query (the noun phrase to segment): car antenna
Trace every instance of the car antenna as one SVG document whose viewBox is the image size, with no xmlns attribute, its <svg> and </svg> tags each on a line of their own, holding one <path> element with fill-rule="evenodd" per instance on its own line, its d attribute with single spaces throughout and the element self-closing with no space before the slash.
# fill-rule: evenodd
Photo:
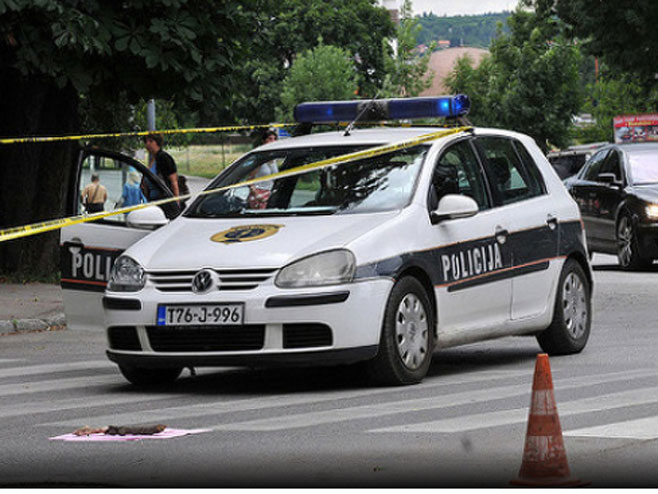
<svg viewBox="0 0 658 494">
<path fill-rule="evenodd" d="M 381 92 L 381 88 L 375 95 L 368 103 L 364 105 L 362 109 L 355 118 L 352 122 L 350 122 L 345 131 L 344 136 L 350 136 L 350 133 L 356 123 L 374 104 Z"/>
</svg>

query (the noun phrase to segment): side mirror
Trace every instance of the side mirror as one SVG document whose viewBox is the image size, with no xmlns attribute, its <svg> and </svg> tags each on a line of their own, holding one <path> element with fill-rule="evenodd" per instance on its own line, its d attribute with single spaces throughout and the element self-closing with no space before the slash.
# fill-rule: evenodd
<svg viewBox="0 0 658 494">
<path fill-rule="evenodd" d="M 127 216 L 126 221 L 129 226 L 140 229 L 153 230 L 165 225 L 169 222 L 161 208 L 156 206 L 152 206 L 130 212 Z"/>
<path fill-rule="evenodd" d="M 617 179 L 616 175 L 613 173 L 600 173 L 597 177 L 598 181 L 609 185 L 619 185 L 619 181 Z"/>
<path fill-rule="evenodd" d="M 430 217 L 432 225 L 446 220 L 464 218 L 474 216 L 479 210 L 478 204 L 470 197 L 464 195 L 452 194 L 448 194 L 441 199 L 437 209 L 431 212 Z"/>
</svg>

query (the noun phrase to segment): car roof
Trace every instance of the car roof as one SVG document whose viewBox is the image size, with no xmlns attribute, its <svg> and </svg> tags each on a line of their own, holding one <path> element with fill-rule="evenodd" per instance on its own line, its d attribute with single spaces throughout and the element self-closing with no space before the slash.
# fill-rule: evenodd
<svg viewBox="0 0 658 494">
<path fill-rule="evenodd" d="M 626 143 L 616 144 L 616 146 L 626 153 L 657 151 L 658 153 L 658 142 L 644 142 L 640 143 Z"/>
<path fill-rule="evenodd" d="M 258 147 L 257 151 L 268 151 L 282 149 L 298 148 L 318 146 L 365 145 L 373 145 L 397 142 L 415 138 L 427 134 L 447 130 L 451 128 L 433 127 L 379 127 L 381 128 L 353 129 L 349 136 L 345 136 L 345 130 L 326 132 L 306 135 L 297 137 L 281 139 L 269 144 Z M 472 128 L 476 134 L 497 134 L 512 137 L 521 135 L 514 132 L 495 129 Z"/>
<path fill-rule="evenodd" d="M 338 145 L 372 145 L 410 139 L 426 134 L 443 130 L 440 128 L 432 127 L 384 128 L 360 129 L 353 129 L 349 136 L 345 136 L 345 130 L 318 133 L 283 139 L 278 140 L 272 143 L 259 147 L 258 150 L 273 150 L 282 148 L 303 147 Z"/>
</svg>

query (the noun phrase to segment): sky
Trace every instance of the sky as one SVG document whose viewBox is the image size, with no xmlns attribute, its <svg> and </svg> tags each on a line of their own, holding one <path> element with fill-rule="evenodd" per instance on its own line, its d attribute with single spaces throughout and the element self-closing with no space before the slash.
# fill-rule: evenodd
<svg viewBox="0 0 658 494">
<path fill-rule="evenodd" d="M 412 0 L 414 13 L 421 14 L 424 12 L 431 12 L 438 16 L 473 15 L 491 12 L 501 12 L 505 10 L 513 11 L 519 0 Z M 402 4 L 402 0 L 397 1 L 398 6 Z M 381 5 L 383 0 L 378 0 Z"/>
</svg>

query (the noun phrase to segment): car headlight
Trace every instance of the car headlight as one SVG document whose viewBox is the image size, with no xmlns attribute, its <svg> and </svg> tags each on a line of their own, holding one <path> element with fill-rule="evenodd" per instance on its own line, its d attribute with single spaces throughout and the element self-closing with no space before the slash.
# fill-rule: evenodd
<svg viewBox="0 0 658 494">
<path fill-rule="evenodd" d="M 355 271 L 355 257 L 349 250 L 340 249 L 312 255 L 290 264 L 282 269 L 276 277 L 275 284 L 281 288 L 292 288 L 318 286 L 323 286 L 347 283 L 352 281 Z"/>
<path fill-rule="evenodd" d="M 143 267 L 131 258 L 127 256 L 120 256 L 114 263 L 108 284 L 108 289 L 112 291 L 123 292 L 132 292 L 141 290 L 145 284 L 145 273 Z"/>
<path fill-rule="evenodd" d="M 649 219 L 658 219 L 658 204 L 650 204 L 646 206 L 646 214 Z"/>
</svg>

